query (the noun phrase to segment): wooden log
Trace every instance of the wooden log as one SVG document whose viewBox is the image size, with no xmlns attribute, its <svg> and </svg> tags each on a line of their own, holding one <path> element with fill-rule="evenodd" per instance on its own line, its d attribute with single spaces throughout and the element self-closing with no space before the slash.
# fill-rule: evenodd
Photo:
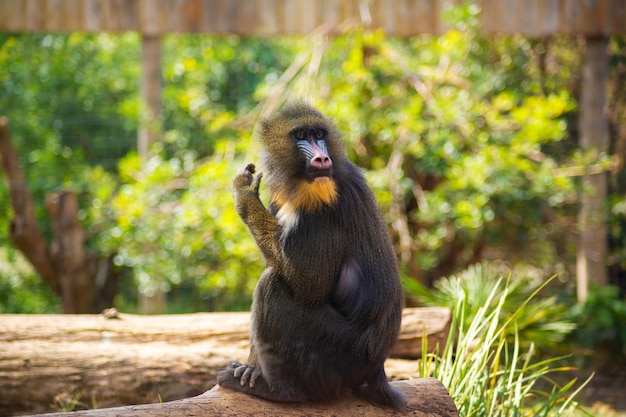
<svg viewBox="0 0 626 417">
<path fill-rule="evenodd" d="M 442 350 L 446 342 L 450 330 L 450 326 L 452 317 L 450 309 L 437 307 L 425 307 L 421 308 L 405 308 L 403 311 L 401 332 L 396 345 L 392 351 L 391 356 L 398 358 L 416 359 L 422 357 L 422 339 L 425 334 L 427 338 L 428 352 L 434 352 L 439 348 Z"/>
<path fill-rule="evenodd" d="M 205 313 L 178 315 L 141 316 L 125 314 L 109 319 L 102 315 L 0 315 L 0 414 L 41 413 L 63 408 L 73 401 L 79 400 L 79 408 L 97 408 L 175 400 L 206 392 L 215 382 L 217 373 L 231 360 L 246 360 L 249 347 L 249 312 L 234 313 Z M 444 308 L 404 309 L 403 326 L 396 354 L 404 358 L 421 356 L 422 334 L 429 335 L 429 347 L 435 348 L 437 340 L 442 346 L 450 325 L 450 311 Z M 392 379 L 404 379 L 417 377 L 417 365 L 413 360 L 389 359 L 386 364 L 387 374 Z"/>
<path fill-rule="evenodd" d="M 73 417 L 107 417 L 142 416 L 159 417 L 196 416 L 201 415 L 206 417 L 217 416 L 265 416 L 269 415 L 280 416 L 349 416 L 369 417 L 399 415 L 422 417 L 455 417 L 459 415 L 454 403 L 444 386 L 433 377 L 406 381 L 391 382 L 393 386 L 404 394 L 407 401 L 407 409 L 400 413 L 393 410 L 375 406 L 360 398 L 344 398 L 328 404 L 291 404 L 270 402 L 217 386 L 201 395 L 191 398 L 171 402 L 134 406 L 56 414 L 47 414 L 38 416 Z"/>
</svg>

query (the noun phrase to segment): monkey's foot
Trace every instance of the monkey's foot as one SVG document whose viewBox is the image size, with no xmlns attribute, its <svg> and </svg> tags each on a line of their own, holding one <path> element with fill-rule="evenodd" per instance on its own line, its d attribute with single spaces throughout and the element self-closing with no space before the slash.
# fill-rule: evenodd
<svg viewBox="0 0 626 417">
<path fill-rule="evenodd" d="M 242 364 L 238 362 L 231 362 L 228 367 L 219 373 L 217 379 L 218 383 L 221 387 L 242 392 L 271 401 L 288 402 L 304 402 L 309 400 L 307 395 L 302 389 L 291 384 L 278 384 L 271 388 L 263 377 L 259 368 L 248 364 Z"/>
<path fill-rule="evenodd" d="M 234 361 L 229 363 L 228 367 L 218 375 L 218 384 L 229 387 L 232 386 L 232 381 L 237 380 L 240 386 L 244 386 L 249 385 L 250 388 L 253 388 L 257 380 L 261 375 L 261 371 L 259 367 L 247 364 L 243 364 L 239 362 Z"/>
<path fill-rule="evenodd" d="M 393 388 L 385 381 L 383 383 L 371 385 L 366 384 L 359 387 L 354 392 L 359 396 L 375 404 L 393 408 L 397 410 L 403 410 L 406 406 L 406 401 L 403 395 L 398 391 Z"/>
</svg>

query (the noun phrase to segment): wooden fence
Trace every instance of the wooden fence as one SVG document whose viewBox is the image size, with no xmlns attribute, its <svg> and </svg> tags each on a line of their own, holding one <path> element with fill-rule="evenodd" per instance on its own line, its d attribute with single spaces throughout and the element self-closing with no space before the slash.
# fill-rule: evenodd
<svg viewBox="0 0 626 417">
<path fill-rule="evenodd" d="M 351 21 L 369 21 L 373 27 L 382 28 L 391 36 L 411 36 L 423 33 L 441 34 L 446 28 L 442 14 L 449 6 L 461 3 L 461 0 L 0 0 L 0 32 L 137 31 L 146 35 L 160 35 L 171 32 L 232 33 L 242 35 L 270 35 L 307 33 L 322 25 L 338 29 L 343 23 Z M 566 35 L 607 36 L 626 33 L 626 0 L 473 0 L 484 12 L 479 16 L 485 33 L 496 34 L 521 33 L 532 36 Z"/>
</svg>

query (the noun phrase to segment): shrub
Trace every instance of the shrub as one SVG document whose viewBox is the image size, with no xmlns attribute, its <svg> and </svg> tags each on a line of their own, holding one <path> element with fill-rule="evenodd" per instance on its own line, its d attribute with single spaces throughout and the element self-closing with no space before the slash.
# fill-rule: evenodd
<svg viewBox="0 0 626 417">
<path fill-rule="evenodd" d="M 551 374 L 573 369 L 557 365 L 561 358 L 539 360 L 536 356 L 535 346 L 532 342 L 525 349 L 520 341 L 518 320 L 529 315 L 536 292 L 528 298 L 510 315 L 505 313 L 505 306 L 511 301 L 510 297 L 515 289 L 510 280 L 496 279 L 488 293 L 484 304 L 473 313 L 471 321 L 467 320 L 467 310 L 472 308 L 472 301 L 463 288 L 463 280 L 458 279 L 447 282 L 456 287 L 457 299 L 453 307 L 453 319 L 449 336 L 441 354 L 424 354 L 420 364 L 420 376 L 434 376 L 448 388 L 461 416 L 561 416 L 571 412 L 577 406 L 573 399 L 589 380 L 575 388 L 577 380 L 573 379 L 561 386 L 552 380 Z M 470 275 L 475 274 L 477 267 L 464 272 Z"/>
<path fill-rule="evenodd" d="M 579 324 L 567 340 L 574 345 L 580 365 L 591 365 L 601 368 L 613 368 L 617 365 L 626 365 L 626 300 L 621 296 L 620 287 L 610 285 L 592 288 L 584 304 L 577 304 L 571 309 L 572 319 Z"/>
<path fill-rule="evenodd" d="M 432 290 L 412 280 L 405 280 L 405 288 L 409 294 L 413 294 L 420 303 L 430 306 L 445 306 L 454 309 L 460 299 L 464 299 L 464 306 L 460 320 L 461 325 L 469 327 L 483 308 L 495 309 L 499 303 L 503 303 L 499 311 L 502 320 L 509 320 L 509 324 L 503 330 L 508 340 L 512 341 L 518 336 L 522 345 L 527 346 L 531 343 L 540 348 L 557 349 L 567 336 L 575 328 L 575 323 L 568 320 L 567 306 L 559 301 L 557 295 L 535 297 L 553 278 L 545 282 L 530 271 L 519 273 L 510 273 L 505 286 L 501 282 L 501 273 L 494 263 L 477 264 L 458 274 L 435 282 Z"/>
</svg>

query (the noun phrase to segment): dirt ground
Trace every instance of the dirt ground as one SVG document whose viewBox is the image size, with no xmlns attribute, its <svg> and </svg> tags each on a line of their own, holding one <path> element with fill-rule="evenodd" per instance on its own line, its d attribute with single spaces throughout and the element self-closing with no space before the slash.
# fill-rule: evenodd
<svg viewBox="0 0 626 417">
<path fill-rule="evenodd" d="M 582 391 L 577 398 L 580 404 L 592 415 L 598 417 L 626 417 L 626 368 L 616 368 L 616 369 L 597 372 L 589 383 Z M 581 372 L 577 375 L 580 380 L 585 380 L 590 374 L 590 372 Z"/>
</svg>

